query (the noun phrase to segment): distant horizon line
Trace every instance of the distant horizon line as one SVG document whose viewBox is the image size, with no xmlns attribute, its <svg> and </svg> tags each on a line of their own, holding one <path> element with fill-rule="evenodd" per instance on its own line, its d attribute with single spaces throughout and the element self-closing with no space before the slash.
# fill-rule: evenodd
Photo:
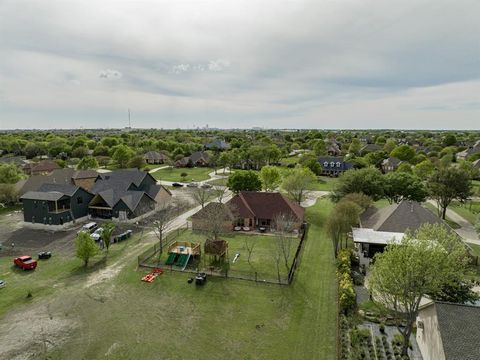
<svg viewBox="0 0 480 360">
<path fill-rule="evenodd" d="M 80 131 L 103 130 L 101 131 L 110 130 L 128 131 L 145 130 L 162 130 L 203 131 L 211 131 L 215 130 L 224 131 L 244 131 L 248 130 L 253 131 L 301 131 L 314 130 L 337 131 L 365 131 L 369 130 L 374 131 L 403 131 L 407 132 L 418 131 L 431 131 L 435 132 L 452 131 L 465 131 L 480 132 L 480 129 L 465 129 L 445 128 L 441 129 L 425 128 L 417 128 L 419 129 L 411 128 L 273 128 L 261 127 L 239 128 L 222 128 L 218 127 L 186 128 L 145 127 L 118 127 L 96 128 L 85 128 L 82 127 L 78 128 L 8 128 L 4 129 L 0 128 L 0 132 L 39 131 Z"/>
</svg>

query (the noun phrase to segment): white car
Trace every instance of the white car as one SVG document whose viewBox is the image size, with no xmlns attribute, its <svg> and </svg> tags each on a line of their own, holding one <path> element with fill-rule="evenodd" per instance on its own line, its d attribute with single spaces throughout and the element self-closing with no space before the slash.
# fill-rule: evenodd
<svg viewBox="0 0 480 360">
<path fill-rule="evenodd" d="M 6 282 L 4 280 L 0 280 L 0 288 L 2 288 L 6 286 Z"/>
<path fill-rule="evenodd" d="M 103 230 L 103 228 L 99 227 L 101 228 L 96 229 L 90 236 L 96 241 L 99 241 L 101 237 Z"/>
</svg>

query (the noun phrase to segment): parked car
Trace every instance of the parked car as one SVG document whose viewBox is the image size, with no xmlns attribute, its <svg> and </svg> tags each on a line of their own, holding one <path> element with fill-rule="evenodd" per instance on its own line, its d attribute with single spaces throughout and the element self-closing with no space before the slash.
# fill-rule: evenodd
<svg viewBox="0 0 480 360">
<path fill-rule="evenodd" d="M 84 231 L 89 233 L 93 233 L 98 227 L 98 224 L 94 222 L 90 222 L 82 226 L 81 230 L 79 231 Z"/>
<path fill-rule="evenodd" d="M 6 286 L 6 282 L 5 281 L 0 279 L 0 288 L 2 288 Z"/>
<path fill-rule="evenodd" d="M 201 188 L 208 189 L 212 188 L 212 185 L 205 183 L 201 185 Z"/>
<path fill-rule="evenodd" d="M 90 235 L 95 241 L 99 241 L 103 232 L 103 228 L 99 227 L 101 228 L 98 228 Z"/>
<path fill-rule="evenodd" d="M 193 182 L 189 183 L 185 186 L 190 187 L 197 188 L 199 185 L 197 183 Z"/>
<path fill-rule="evenodd" d="M 38 259 L 47 259 L 51 258 L 52 255 L 51 252 L 47 251 L 42 251 L 44 252 L 39 252 L 38 255 Z"/>
<path fill-rule="evenodd" d="M 174 187 L 183 187 L 184 185 L 180 183 L 176 182 L 175 182 L 171 185 Z"/>
<path fill-rule="evenodd" d="M 29 256 L 21 256 L 14 259 L 14 265 L 15 265 L 24 270 L 32 270 L 36 268 L 37 266 L 37 261 L 31 258 L 33 257 Z"/>
</svg>

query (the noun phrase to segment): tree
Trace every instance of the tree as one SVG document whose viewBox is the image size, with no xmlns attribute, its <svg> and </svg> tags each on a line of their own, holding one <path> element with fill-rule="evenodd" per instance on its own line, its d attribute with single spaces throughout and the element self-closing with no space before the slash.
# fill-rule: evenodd
<svg viewBox="0 0 480 360">
<path fill-rule="evenodd" d="M 384 179 L 382 173 L 377 169 L 373 167 L 366 167 L 368 168 L 356 169 L 352 169 L 347 171 L 341 175 L 336 185 L 332 194 L 332 199 L 338 202 L 341 198 L 350 193 L 356 193 L 360 192 L 370 197 L 375 201 L 380 200 L 384 195 Z"/>
<path fill-rule="evenodd" d="M 322 171 L 322 168 L 317 158 L 314 154 L 303 154 L 300 159 L 299 163 L 304 167 L 308 168 L 316 175 L 321 175 Z"/>
<path fill-rule="evenodd" d="M 96 169 L 100 166 L 99 165 L 95 157 L 91 156 L 87 156 L 83 158 L 82 158 L 78 164 L 76 169 L 83 170 Z"/>
<path fill-rule="evenodd" d="M 99 252 L 99 248 L 93 239 L 88 232 L 82 231 L 77 235 L 75 242 L 76 252 L 76 257 L 80 259 L 84 262 L 84 266 L 87 267 L 89 260 L 93 257 Z"/>
<path fill-rule="evenodd" d="M 181 176 L 182 181 L 185 181 L 188 175 L 189 174 L 185 172 L 181 172 L 180 176 Z"/>
<path fill-rule="evenodd" d="M 390 154 L 391 157 L 395 157 L 403 161 L 410 161 L 414 157 L 416 153 L 414 148 L 408 145 L 404 144 L 395 148 Z"/>
<path fill-rule="evenodd" d="M 252 265 L 251 261 L 251 257 L 253 253 L 257 241 L 258 240 L 253 237 L 249 236 L 245 236 L 244 241 L 245 248 L 247 251 L 247 260 L 248 264 L 252 267 L 253 271 L 256 268 Z"/>
<path fill-rule="evenodd" d="M 142 169 L 145 165 L 146 164 L 143 156 L 141 155 L 134 155 L 128 162 L 128 166 L 129 168 L 133 168 Z"/>
<path fill-rule="evenodd" d="M 362 210 L 363 211 L 370 207 L 372 204 L 372 199 L 368 196 L 362 193 L 351 193 L 344 196 L 341 201 L 350 201 L 358 205 Z"/>
<path fill-rule="evenodd" d="M 212 196 L 212 190 L 208 188 L 205 188 L 201 186 L 197 186 L 199 187 L 194 187 L 190 188 L 190 193 L 192 198 L 197 204 L 201 206 L 203 210 L 204 206 Z"/>
<path fill-rule="evenodd" d="M 76 158 L 80 158 L 80 159 L 86 156 L 87 154 L 87 148 L 86 148 L 82 146 L 75 148 L 72 152 L 72 157 Z"/>
<path fill-rule="evenodd" d="M 259 177 L 256 172 L 251 170 L 245 171 L 240 170 L 233 173 L 228 177 L 227 186 L 229 189 L 235 193 L 239 193 L 241 191 L 260 191 L 262 187 L 262 183 Z"/>
<path fill-rule="evenodd" d="M 105 245 L 107 253 L 108 253 L 109 247 L 111 242 L 111 238 L 113 233 L 115 229 L 115 225 L 113 222 L 109 222 L 102 225 L 103 230 L 101 234 L 101 237 Z"/>
<path fill-rule="evenodd" d="M 391 139 L 388 139 L 384 145 L 384 146 L 383 150 L 387 152 L 387 153 L 391 153 L 395 148 L 397 146 L 396 143 L 395 139 L 389 138 Z"/>
<path fill-rule="evenodd" d="M 265 166 L 261 169 L 260 173 L 260 177 L 263 185 L 263 189 L 266 191 L 274 191 L 278 186 L 280 184 L 281 178 L 280 172 L 277 167 L 271 166 Z"/>
<path fill-rule="evenodd" d="M 463 170 L 453 167 L 449 167 L 447 168 L 442 168 L 434 172 L 427 182 L 427 189 L 431 197 L 435 199 L 438 207 L 441 212 L 441 218 L 445 220 L 447 208 L 454 199 L 464 203 L 472 194 L 472 185 L 468 173 Z"/>
<path fill-rule="evenodd" d="M 152 217 L 151 222 L 153 231 L 155 235 L 159 241 L 159 255 L 162 255 L 164 243 L 163 243 L 165 232 L 166 234 L 167 230 L 171 225 L 172 220 L 174 219 L 176 214 L 175 207 L 173 204 L 166 204 L 155 213 Z"/>
<path fill-rule="evenodd" d="M 361 144 L 358 138 L 353 138 L 351 143 L 349 147 L 349 153 L 352 154 L 357 155 L 360 153 L 361 145 Z"/>
<path fill-rule="evenodd" d="M 323 139 L 318 139 L 313 146 L 313 150 L 317 156 L 327 155 L 327 150 L 325 142 Z"/>
<path fill-rule="evenodd" d="M 0 204 L 7 205 L 13 205 L 18 202 L 19 195 L 17 190 L 14 184 L 8 184 L 0 183 Z"/>
<path fill-rule="evenodd" d="M 351 201 L 345 200 L 341 200 L 334 208 L 327 219 L 326 226 L 326 231 L 333 243 L 334 253 L 335 257 L 342 246 L 342 240 L 345 239 L 345 244 L 347 241 L 347 235 L 351 230 L 352 227 L 359 223 L 359 216 L 362 211 L 359 205 Z"/>
<path fill-rule="evenodd" d="M 420 179 L 425 180 L 429 178 L 433 173 L 435 169 L 435 168 L 434 164 L 428 159 L 421 162 L 416 165 L 415 166 L 413 170 L 414 174 L 418 176 Z"/>
<path fill-rule="evenodd" d="M 124 145 L 117 145 L 114 152 L 111 158 L 116 162 L 118 167 L 121 168 L 126 168 L 128 164 L 129 161 L 134 154 L 134 153 L 128 146 Z"/>
<path fill-rule="evenodd" d="M 20 169 L 14 164 L 12 163 L 0 163 L 0 183 L 14 184 L 15 183 L 22 179 L 24 176 Z"/>
<path fill-rule="evenodd" d="M 277 243 L 277 249 L 280 250 L 285 268 L 288 275 L 290 267 L 290 263 L 289 263 L 293 247 L 293 243 L 295 238 L 292 235 L 293 229 L 294 231 L 296 225 L 296 221 L 292 215 L 280 213 L 273 220 L 273 226 Z"/>
<path fill-rule="evenodd" d="M 447 284 L 452 284 L 465 274 L 468 259 L 465 255 L 465 249 L 456 235 L 441 225 L 426 224 L 414 233 L 407 233 L 400 244 L 390 243 L 383 253 L 377 253 L 375 257 L 375 263 L 369 275 L 370 290 L 376 301 L 381 303 L 394 311 L 398 320 L 397 327 L 403 338 L 402 355 L 407 355 L 409 340 L 416 320 L 421 299 L 428 294 L 437 293 Z"/>
<path fill-rule="evenodd" d="M 396 172 L 405 173 L 413 174 L 412 165 L 406 162 L 404 162 L 400 164 L 397 169 Z"/>
<path fill-rule="evenodd" d="M 447 133 L 443 139 L 442 138 L 442 143 L 443 147 L 453 146 L 456 145 L 457 141 L 457 140 L 454 134 L 450 133 Z"/>
<path fill-rule="evenodd" d="M 310 169 L 306 168 L 297 167 L 286 174 L 282 183 L 281 187 L 287 192 L 288 196 L 300 204 L 304 199 L 306 195 L 311 188 L 316 178 Z"/>
<path fill-rule="evenodd" d="M 404 172 L 391 172 L 385 175 L 384 193 L 385 197 L 389 200 L 390 204 L 394 203 L 398 203 L 404 200 L 410 200 L 420 202 L 424 202 L 428 194 L 423 182 L 419 178 L 412 174 Z"/>
<path fill-rule="evenodd" d="M 210 202 L 202 211 L 202 220 L 204 223 L 204 230 L 210 235 L 213 240 L 218 240 L 219 235 L 225 232 L 225 222 L 231 223 L 235 217 L 234 215 L 235 209 L 225 204 L 218 202 Z"/>
</svg>

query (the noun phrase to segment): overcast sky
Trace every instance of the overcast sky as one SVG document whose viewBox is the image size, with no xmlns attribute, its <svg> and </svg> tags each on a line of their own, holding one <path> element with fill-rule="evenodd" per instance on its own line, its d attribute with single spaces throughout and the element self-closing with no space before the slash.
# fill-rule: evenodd
<svg viewBox="0 0 480 360">
<path fill-rule="evenodd" d="M 141 1 L 45 1 L 0 0 L 0 128 L 70 128 L 123 127 L 127 125 L 127 108 L 131 109 L 133 127 L 190 128 L 200 126 L 230 128 L 259 126 L 269 128 L 381 128 L 480 129 L 480 0 L 389 0 L 241 1 L 235 0 L 203 1 L 199 0 Z"/>
</svg>

